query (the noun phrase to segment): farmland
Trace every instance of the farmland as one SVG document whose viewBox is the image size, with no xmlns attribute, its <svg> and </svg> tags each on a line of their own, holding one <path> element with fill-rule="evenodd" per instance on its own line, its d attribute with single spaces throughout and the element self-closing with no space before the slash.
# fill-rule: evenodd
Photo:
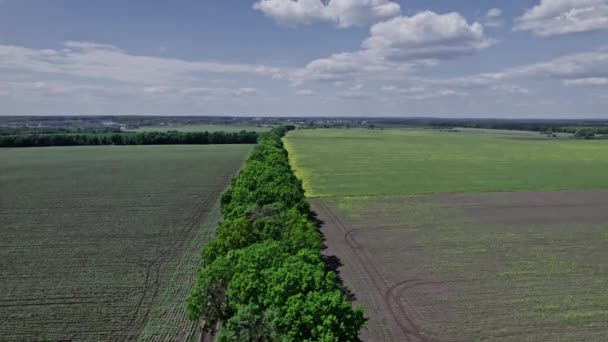
<svg viewBox="0 0 608 342">
<path fill-rule="evenodd" d="M 526 190 L 554 190 L 608 188 L 608 141 L 556 140 L 545 138 L 539 139 L 538 133 L 531 138 L 529 133 L 519 135 L 509 134 L 492 134 L 476 132 L 458 132 L 386 130 L 382 131 L 352 129 L 348 130 L 304 130 L 288 134 L 286 144 L 292 155 L 292 163 L 298 176 L 303 179 L 308 196 L 315 197 L 474 192 Z"/>
<path fill-rule="evenodd" d="M 338 258 L 340 276 L 370 320 L 361 338 L 368 341 L 489 340 L 605 341 L 608 337 L 608 313 L 603 304 L 608 298 L 605 285 L 608 280 L 608 214 L 605 209 L 608 204 L 608 163 L 608 146 L 606 142 L 540 138 L 529 134 L 390 130 L 313 130 L 292 132 L 285 138 L 292 164 L 304 182 L 311 204 L 318 215 L 327 248 L 324 253 Z"/>
<path fill-rule="evenodd" d="M 185 299 L 193 283 L 202 245 L 213 236 L 216 223 L 220 219 L 218 197 L 249 154 L 252 145 L 166 146 L 119 146 L 0 149 L 0 232 L 2 239 L 0 253 L 0 341 L 47 340 L 185 340 L 193 333 L 194 324 L 185 317 Z"/>
</svg>

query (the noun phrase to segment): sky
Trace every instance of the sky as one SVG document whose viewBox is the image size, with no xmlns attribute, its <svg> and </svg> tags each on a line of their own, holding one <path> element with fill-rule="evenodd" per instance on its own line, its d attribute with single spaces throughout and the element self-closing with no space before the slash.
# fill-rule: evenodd
<svg viewBox="0 0 608 342">
<path fill-rule="evenodd" d="M 0 115 L 200 115 L 263 116 L 357 116 L 537 118 L 608 118 L 608 0 L 175 0 L 171 1 L 141 0 L 0 0 Z"/>
</svg>

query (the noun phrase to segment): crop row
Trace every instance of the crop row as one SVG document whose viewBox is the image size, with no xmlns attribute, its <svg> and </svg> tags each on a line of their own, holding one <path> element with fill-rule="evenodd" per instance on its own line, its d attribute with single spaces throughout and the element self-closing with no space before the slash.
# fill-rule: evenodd
<svg viewBox="0 0 608 342">
<path fill-rule="evenodd" d="M 292 172 L 281 139 L 287 128 L 276 128 L 259 136 L 258 142 L 244 168 L 222 197 L 221 208 L 224 219 L 218 226 L 216 237 L 203 248 L 201 263 L 196 282 L 187 301 L 188 316 L 194 320 L 200 320 L 204 331 L 216 334 L 217 341 L 258 341 L 262 340 L 293 341 L 358 341 L 359 331 L 366 322 L 361 309 L 353 309 L 337 281 L 335 274 L 327 269 L 321 257 L 321 238 L 311 220 L 310 206 L 305 199 L 301 183 Z"/>
</svg>

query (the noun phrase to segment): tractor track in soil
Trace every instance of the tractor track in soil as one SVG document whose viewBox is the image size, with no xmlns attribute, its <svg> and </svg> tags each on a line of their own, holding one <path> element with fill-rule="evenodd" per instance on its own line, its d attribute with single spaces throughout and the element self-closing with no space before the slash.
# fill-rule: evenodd
<svg viewBox="0 0 608 342">
<path fill-rule="evenodd" d="M 332 244 L 335 249 L 340 251 L 338 257 L 343 258 L 345 262 L 362 271 L 366 279 L 373 287 L 369 298 L 376 297 L 373 304 L 389 314 L 393 322 L 384 328 L 389 331 L 390 338 L 395 341 L 433 341 L 434 339 L 422 331 L 416 323 L 417 316 L 411 307 L 395 295 L 395 290 L 411 281 L 402 282 L 392 285 L 383 275 L 359 243 L 351 236 L 352 230 L 321 200 L 313 200 L 313 207 L 323 221 L 322 230 L 328 243 Z M 373 336 L 378 340 L 386 340 L 387 336 Z"/>
<path fill-rule="evenodd" d="M 209 211 L 207 210 L 218 198 L 224 189 L 215 189 L 193 210 L 195 214 L 192 218 L 181 230 L 176 233 L 179 236 L 174 239 L 173 243 L 148 264 L 146 268 L 146 272 L 142 295 L 131 318 L 125 328 L 122 340 L 127 340 L 136 339 L 143 328 L 143 324 L 136 328 L 136 322 L 145 322 L 150 314 L 159 291 L 161 278 L 160 271 L 163 264 L 173 257 L 176 251 L 180 251 L 182 245 L 186 242 L 186 238 L 190 235 L 195 228 L 199 227 L 203 217 Z M 144 307 L 144 303 L 149 296 L 150 304 L 145 308 L 145 312 L 140 315 L 140 313 Z"/>
</svg>

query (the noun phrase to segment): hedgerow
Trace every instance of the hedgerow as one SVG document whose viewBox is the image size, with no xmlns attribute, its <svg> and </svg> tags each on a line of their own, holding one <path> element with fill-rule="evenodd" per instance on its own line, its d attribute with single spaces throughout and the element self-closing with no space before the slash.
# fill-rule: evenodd
<svg viewBox="0 0 608 342">
<path fill-rule="evenodd" d="M 216 237 L 203 248 L 200 268 L 197 273 L 197 281 L 187 301 L 187 312 L 190 319 L 203 321 L 203 330 L 208 331 L 220 326 L 216 339 L 220 341 L 359 341 L 358 334 L 366 321 L 361 310 L 353 308 L 341 289 L 333 272 L 328 271 L 320 256 L 321 239 L 310 219 L 310 207 L 305 198 L 301 183 L 292 172 L 281 138 L 286 132 L 286 128 L 277 128 L 261 135 L 244 168 L 221 198 L 221 208 L 224 219 L 218 226 Z"/>
</svg>

